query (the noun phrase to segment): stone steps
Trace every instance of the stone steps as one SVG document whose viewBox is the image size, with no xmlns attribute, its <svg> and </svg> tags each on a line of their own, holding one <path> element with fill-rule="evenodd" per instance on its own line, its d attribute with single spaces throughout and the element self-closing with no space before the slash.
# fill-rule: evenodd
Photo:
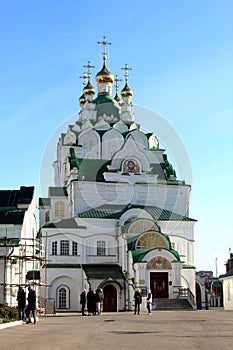
<svg viewBox="0 0 233 350">
<path fill-rule="evenodd" d="M 193 309 L 187 299 L 173 299 L 161 298 L 157 298 L 153 300 L 153 304 L 152 309 L 155 310 L 189 310 Z"/>
</svg>

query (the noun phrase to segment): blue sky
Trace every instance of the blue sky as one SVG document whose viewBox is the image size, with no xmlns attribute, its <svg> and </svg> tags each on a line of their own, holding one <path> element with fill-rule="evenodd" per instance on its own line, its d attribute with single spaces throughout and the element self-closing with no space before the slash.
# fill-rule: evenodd
<svg viewBox="0 0 233 350">
<path fill-rule="evenodd" d="M 113 73 L 123 76 L 120 69 L 127 62 L 133 69 L 130 73 L 129 84 L 134 93 L 133 104 L 143 106 L 160 114 L 175 131 L 183 143 L 191 161 L 192 171 L 192 193 L 190 209 L 190 216 L 198 220 L 195 231 L 195 264 L 198 270 L 210 269 L 216 271 L 215 259 L 218 258 L 218 274 L 225 271 L 224 263 L 227 259 L 229 246 L 233 249 L 232 233 L 232 182 L 233 166 L 232 162 L 233 140 L 233 2 L 229 0 L 185 0 L 166 0 L 144 1 L 139 3 L 122 1 L 112 2 L 107 1 L 82 3 L 76 1 L 30 0 L 12 1 L 1 3 L 0 20 L 0 88 L 1 100 L 0 109 L 1 131 L 0 144 L 1 162 L 0 185 L 1 189 L 17 188 L 21 185 L 36 185 L 37 198 L 40 194 L 40 177 L 41 163 L 47 146 L 55 130 L 79 110 L 77 99 L 82 94 L 82 85 L 79 76 L 83 74 L 83 65 L 89 60 L 96 66 L 93 77 L 101 67 L 101 49 L 96 43 L 105 35 L 112 44 L 108 49 L 108 66 Z M 155 131 L 159 128 L 154 119 L 136 115 L 136 119 L 147 129 Z"/>
</svg>

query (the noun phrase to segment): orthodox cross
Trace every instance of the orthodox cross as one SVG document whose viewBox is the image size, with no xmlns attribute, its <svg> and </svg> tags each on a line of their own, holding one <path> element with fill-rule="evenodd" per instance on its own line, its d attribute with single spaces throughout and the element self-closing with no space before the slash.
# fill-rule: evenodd
<svg viewBox="0 0 233 350">
<path fill-rule="evenodd" d="M 95 68 L 95 66 L 92 66 L 90 63 L 90 61 L 88 61 L 88 64 L 83 66 L 85 68 L 87 68 L 88 72 L 87 73 L 87 77 L 89 81 L 90 79 L 91 73 L 90 69 Z"/>
<path fill-rule="evenodd" d="M 118 76 L 119 75 L 116 75 L 114 81 L 116 82 L 115 86 L 116 90 L 116 95 L 118 92 L 118 86 L 119 88 L 118 82 L 121 82 L 122 80 L 123 79 L 119 79 Z"/>
<path fill-rule="evenodd" d="M 103 55 L 103 60 L 106 61 L 107 57 L 107 52 L 106 47 L 107 45 L 111 45 L 111 42 L 107 42 L 106 39 L 105 35 L 104 37 L 103 35 L 103 41 L 101 42 L 98 41 L 97 44 L 102 44 L 103 46 L 104 52 L 102 53 Z"/>
<path fill-rule="evenodd" d="M 86 86 L 86 82 L 87 76 L 86 72 L 84 72 L 83 76 L 79 76 L 79 78 L 83 79 L 83 83 L 84 87 Z"/>
<path fill-rule="evenodd" d="M 124 73 L 125 79 L 126 84 L 128 82 L 128 78 L 129 74 L 128 71 L 133 69 L 131 68 L 129 68 L 128 63 L 127 65 L 126 63 L 124 68 L 120 68 L 125 71 L 125 75 Z"/>
</svg>

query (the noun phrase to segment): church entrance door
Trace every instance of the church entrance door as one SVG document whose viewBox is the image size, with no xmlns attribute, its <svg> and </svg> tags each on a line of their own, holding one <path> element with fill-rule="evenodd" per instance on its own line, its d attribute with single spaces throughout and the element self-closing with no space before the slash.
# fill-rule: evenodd
<svg viewBox="0 0 233 350">
<path fill-rule="evenodd" d="M 103 289 L 104 296 L 103 307 L 103 311 L 106 312 L 116 312 L 117 310 L 117 292 L 116 288 L 112 285 L 106 285 Z"/>
<path fill-rule="evenodd" d="M 168 298 L 168 273 L 166 272 L 151 272 L 150 275 L 150 287 L 152 294 L 153 298 Z"/>
</svg>

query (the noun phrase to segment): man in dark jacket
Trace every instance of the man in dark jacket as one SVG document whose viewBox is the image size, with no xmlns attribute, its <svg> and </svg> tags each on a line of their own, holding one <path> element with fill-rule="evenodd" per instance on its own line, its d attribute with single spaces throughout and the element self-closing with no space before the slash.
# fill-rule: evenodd
<svg viewBox="0 0 233 350">
<path fill-rule="evenodd" d="M 25 312 L 26 300 L 26 296 L 25 292 L 21 286 L 20 285 L 18 291 L 17 295 L 18 307 L 18 312 L 19 320 L 20 320 L 24 321 L 25 317 Z"/>
<path fill-rule="evenodd" d="M 85 289 L 81 292 L 80 297 L 80 302 L 81 306 L 82 316 L 83 316 L 87 315 L 85 313 L 86 297 L 87 299 L 86 294 L 86 289 Z"/>
<path fill-rule="evenodd" d="M 26 310 L 26 323 L 31 323 L 30 312 L 32 312 L 32 315 L 34 319 L 34 325 L 36 322 L 35 310 L 36 308 L 36 294 L 34 290 L 29 286 L 28 289 L 28 298 L 27 296 L 28 304 Z"/>
</svg>

